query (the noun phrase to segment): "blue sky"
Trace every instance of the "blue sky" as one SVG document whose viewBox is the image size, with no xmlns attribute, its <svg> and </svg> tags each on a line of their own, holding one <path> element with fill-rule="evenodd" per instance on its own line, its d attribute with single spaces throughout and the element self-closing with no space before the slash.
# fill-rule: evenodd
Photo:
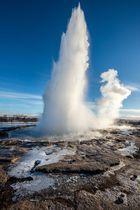
<svg viewBox="0 0 140 210">
<path fill-rule="evenodd" d="M 6 0 L 1 2 L 0 9 L 0 113 L 5 113 L 12 114 L 19 113 L 36 114 L 41 113 L 43 108 L 41 96 L 50 77 L 53 60 L 57 60 L 59 51 L 60 40 L 62 32 L 66 31 L 66 27 L 73 7 L 77 6 L 79 1 L 75 0 L 19 0 Z M 135 90 L 129 98 L 124 103 L 124 110 L 123 114 L 128 113 L 135 114 L 140 116 L 140 32 L 140 0 L 119 0 L 115 1 L 111 0 L 80 0 L 81 6 L 84 11 L 90 36 L 90 66 L 88 71 L 89 81 L 88 101 L 96 101 L 100 96 L 99 90 L 100 84 L 100 77 L 101 72 L 105 71 L 109 68 L 114 68 L 118 70 L 121 81 Z"/>
</svg>

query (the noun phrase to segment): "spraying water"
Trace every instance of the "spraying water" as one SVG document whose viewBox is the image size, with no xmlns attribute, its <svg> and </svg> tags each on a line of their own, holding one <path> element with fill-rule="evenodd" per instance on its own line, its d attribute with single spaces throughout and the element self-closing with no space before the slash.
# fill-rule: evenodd
<svg viewBox="0 0 140 210">
<path fill-rule="evenodd" d="M 44 100 L 44 109 L 41 121 L 39 125 L 41 132 L 48 133 L 58 134 L 74 132 L 82 132 L 89 129 L 96 128 L 105 127 L 112 123 L 115 117 L 117 116 L 118 110 L 122 103 L 122 100 L 126 98 L 130 93 L 126 88 L 122 86 L 116 78 L 116 71 L 112 70 L 102 74 L 101 76 L 103 80 L 108 83 L 101 87 L 101 92 L 103 95 L 103 99 L 101 99 L 97 108 L 98 114 L 95 115 L 89 108 L 86 103 L 85 98 L 87 82 L 86 73 L 89 65 L 88 62 L 89 59 L 88 54 L 89 43 L 88 40 L 88 33 L 85 19 L 83 11 L 81 10 L 80 5 L 72 11 L 72 15 L 69 22 L 66 33 L 63 33 L 61 40 L 59 59 L 56 63 L 54 63 L 51 79 L 48 85 L 45 93 L 43 98 Z M 118 109 L 112 113 L 111 120 L 104 120 L 104 116 L 107 119 L 110 115 L 109 111 L 109 107 L 112 103 L 113 98 L 113 109 Z M 115 73 L 114 77 L 108 76 L 113 74 L 114 71 Z M 116 95 L 117 104 L 115 106 L 115 99 Z M 112 78 L 116 85 L 115 85 L 111 82 Z M 108 92 L 113 88 L 111 93 Z M 115 93 L 114 97 L 113 95 L 114 91 Z M 119 98 L 119 93 L 121 96 Z"/>
</svg>

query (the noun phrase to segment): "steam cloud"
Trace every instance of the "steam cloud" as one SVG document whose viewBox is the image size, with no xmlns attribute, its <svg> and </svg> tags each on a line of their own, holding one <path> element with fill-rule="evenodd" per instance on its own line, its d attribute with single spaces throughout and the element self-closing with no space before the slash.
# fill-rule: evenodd
<svg viewBox="0 0 140 210">
<path fill-rule="evenodd" d="M 44 101 L 44 109 L 41 121 L 39 125 L 41 132 L 48 133 L 59 134 L 73 132 L 82 132 L 89 129 L 100 128 L 107 127 L 113 123 L 115 118 L 118 117 L 119 109 L 122 105 L 123 100 L 126 99 L 131 92 L 125 87 L 120 82 L 117 77 L 117 71 L 110 69 L 108 71 L 101 74 L 102 81 L 103 83 L 100 89 L 102 94 L 102 98 L 98 101 L 97 106 L 97 114 L 93 113 L 88 107 L 85 100 L 86 89 L 87 83 L 86 72 L 89 66 L 88 59 L 89 61 L 88 52 L 89 45 L 88 38 L 88 33 L 85 19 L 84 14 L 79 5 L 79 6 L 72 11 L 72 15 L 70 19 L 66 33 L 63 33 L 61 40 L 59 59 L 56 63 L 54 63 L 51 79 L 48 85 L 45 93 L 43 97 Z"/>
<path fill-rule="evenodd" d="M 122 84 L 121 83 L 118 78 L 118 73 L 117 71 L 113 69 L 109 69 L 109 70 L 101 74 L 102 82 L 103 84 L 100 89 L 102 96 L 97 105 L 98 114 L 97 117 L 98 122 L 100 127 L 103 128 L 110 126 L 114 121 L 114 119 L 118 118 L 119 116 L 119 110 L 122 106 L 122 104 L 123 100 L 127 98 L 131 93 L 131 91 Z"/>
</svg>

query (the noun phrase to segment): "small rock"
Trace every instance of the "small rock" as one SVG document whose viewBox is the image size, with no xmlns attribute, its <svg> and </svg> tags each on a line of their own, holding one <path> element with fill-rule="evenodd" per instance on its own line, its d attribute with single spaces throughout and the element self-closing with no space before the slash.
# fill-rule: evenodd
<svg viewBox="0 0 140 210">
<path fill-rule="evenodd" d="M 122 193 L 118 196 L 118 197 L 115 202 L 117 204 L 123 204 L 124 202 L 125 199 L 126 201 L 126 195 Z"/>
<path fill-rule="evenodd" d="M 6 131 L 0 131 L 0 138 L 8 138 L 9 135 L 8 134 Z"/>
<path fill-rule="evenodd" d="M 121 196 L 117 198 L 115 202 L 117 204 L 122 204 L 123 202 L 123 198 Z"/>
<path fill-rule="evenodd" d="M 42 162 L 40 160 L 36 160 L 34 164 L 34 165 L 30 171 L 32 174 L 35 170 L 36 166 L 40 164 Z"/>
<path fill-rule="evenodd" d="M 131 177 L 130 175 L 130 180 L 135 181 L 137 177 L 137 175 L 132 175 Z"/>
<path fill-rule="evenodd" d="M 41 161 L 40 160 L 36 160 L 34 164 L 34 168 L 35 167 L 41 163 Z"/>
</svg>

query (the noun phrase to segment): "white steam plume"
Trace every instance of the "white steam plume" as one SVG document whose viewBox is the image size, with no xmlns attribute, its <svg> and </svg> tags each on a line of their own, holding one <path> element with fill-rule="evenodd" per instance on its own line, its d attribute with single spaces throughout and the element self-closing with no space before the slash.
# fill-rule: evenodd
<svg viewBox="0 0 140 210">
<path fill-rule="evenodd" d="M 89 64 L 88 63 L 89 58 L 88 55 L 88 49 L 89 45 L 88 40 L 88 34 L 84 14 L 79 5 L 76 9 L 73 10 L 72 15 L 69 22 L 67 30 L 62 36 L 60 48 L 60 52 L 58 62 L 54 63 L 52 76 L 45 93 L 43 98 L 44 100 L 44 109 L 41 121 L 39 125 L 40 131 L 44 133 L 60 134 L 72 132 L 82 132 L 89 129 L 100 128 L 106 127 L 110 125 L 118 115 L 119 109 L 122 105 L 122 101 L 130 94 L 129 90 L 121 84 L 117 78 L 117 71 L 111 70 L 105 72 L 101 75 L 102 81 L 106 83 L 101 87 L 101 91 L 103 98 L 98 102 L 97 109 L 98 110 L 96 114 L 88 107 L 85 100 L 86 86 L 87 81 L 86 74 L 87 69 Z"/>
<path fill-rule="evenodd" d="M 99 121 L 99 126 L 104 128 L 109 126 L 115 121 L 113 120 L 119 117 L 119 110 L 122 106 L 122 104 L 123 100 L 127 98 L 131 93 L 131 91 L 122 84 L 121 83 L 118 78 L 118 73 L 117 71 L 113 69 L 109 69 L 109 70 L 101 74 L 102 82 L 103 83 L 105 83 L 100 87 L 101 95 L 102 93 L 102 97 L 98 102 L 97 108 L 98 110 L 98 115 L 97 117 Z"/>
</svg>

